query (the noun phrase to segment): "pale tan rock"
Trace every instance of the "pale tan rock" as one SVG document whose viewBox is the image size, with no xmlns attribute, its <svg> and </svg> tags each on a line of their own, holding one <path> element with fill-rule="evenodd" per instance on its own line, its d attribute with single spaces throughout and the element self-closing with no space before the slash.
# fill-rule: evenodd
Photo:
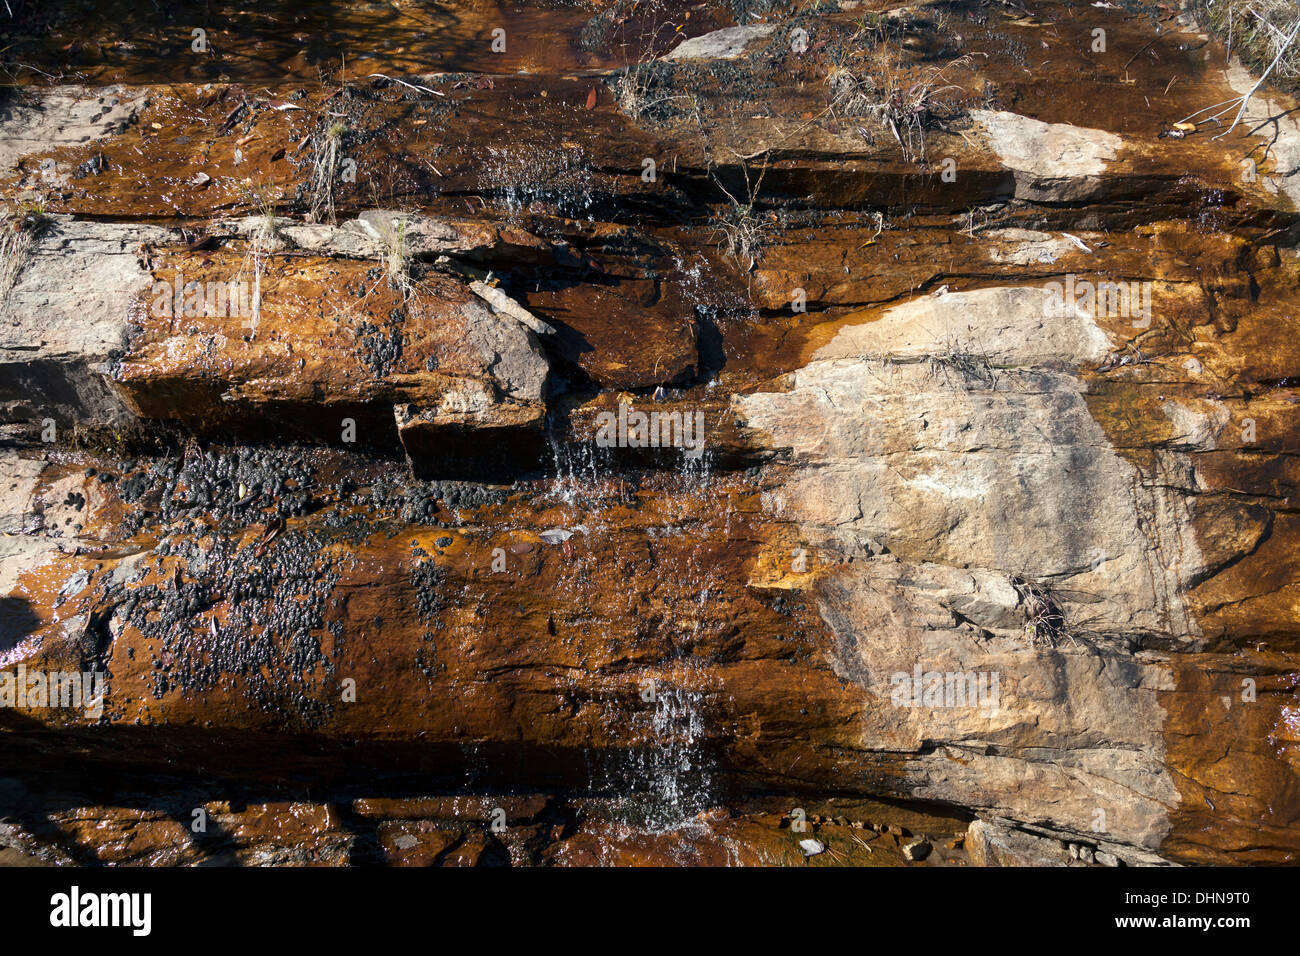
<svg viewBox="0 0 1300 956">
<path fill-rule="evenodd" d="M 1029 833 L 981 820 L 975 820 L 969 826 L 964 845 L 974 865 L 982 867 L 1026 866 L 1068 866 L 1070 862 L 1066 847 L 1056 841 L 1044 839 Z"/>
<path fill-rule="evenodd" d="M 1115 161 L 1123 144 L 1122 138 L 1115 133 L 1058 123 L 1046 123 L 1021 115 L 1004 111 L 972 110 L 971 117 L 985 132 L 989 145 L 1004 165 L 1015 173 L 1016 198 L 1049 202 L 1076 201 L 1093 196 L 1109 163 Z"/>
</svg>

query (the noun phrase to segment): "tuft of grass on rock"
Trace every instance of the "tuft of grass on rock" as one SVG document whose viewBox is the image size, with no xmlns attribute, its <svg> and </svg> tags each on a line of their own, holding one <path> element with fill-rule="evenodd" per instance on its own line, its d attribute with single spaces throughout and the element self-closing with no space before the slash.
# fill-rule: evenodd
<svg viewBox="0 0 1300 956">
<path fill-rule="evenodd" d="M 1214 31 L 1227 47 L 1230 54 L 1234 54 L 1258 77 L 1273 67 L 1267 78 L 1277 87 L 1291 93 L 1300 92 L 1300 43 L 1288 40 L 1300 19 L 1300 5 L 1293 0 L 1195 0 L 1190 6 L 1200 22 Z"/>
<path fill-rule="evenodd" d="M 409 297 L 414 287 L 414 281 L 411 274 L 412 255 L 407 242 L 407 217 L 399 216 L 394 218 L 393 227 L 384 234 L 383 266 L 391 287 L 401 292 L 404 298 Z"/>
<path fill-rule="evenodd" d="M 907 78 L 900 64 L 886 64 L 873 73 L 864 67 L 853 65 L 846 61 L 836 65 L 828 72 L 829 112 L 840 119 L 868 115 L 878 120 L 898 143 L 906 161 L 926 163 L 926 132 L 942 125 L 944 119 L 958 111 L 948 100 L 955 94 L 958 99 L 966 92 L 959 85 L 949 82 L 946 75 L 948 70 L 968 66 L 972 56 L 965 55 L 940 66 L 928 66 L 918 80 Z"/>
<path fill-rule="evenodd" d="M 313 157 L 310 186 L 311 199 L 310 220 L 314 222 L 327 221 L 333 224 L 336 220 L 335 211 L 334 185 L 338 172 L 341 153 L 341 142 L 348 129 L 342 121 L 333 120 L 313 136 Z"/>
<path fill-rule="evenodd" d="M 0 306 L 6 301 L 22 270 L 29 260 L 34 242 L 49 223 L 43 202 L 20 202 L 15 211 L 0 218 Z"/>
</svg>

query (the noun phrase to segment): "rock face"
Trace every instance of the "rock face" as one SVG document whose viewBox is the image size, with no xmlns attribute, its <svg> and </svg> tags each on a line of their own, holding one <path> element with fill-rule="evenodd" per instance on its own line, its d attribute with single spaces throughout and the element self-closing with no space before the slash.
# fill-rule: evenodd
<svg viewBox="0 0 1300 956">
<path fill-rule="evenodd" d="M 761 24 L 725 28 L 685 40 L 665 56 L 669 60 L 697 60 L 706 61 L 733 60 L 743 55 L 750 44 L 767 38 L 776 30 L 775 25 Z"/>
<path fill-rule="evenodd" d="M 985 133 L 989 145 L 1001 163 L 1015 174 L 1016 198 L 1046 202 L 1055 201 L 1068 202 L 1086 200 L 1096 192 L 1106 167 L 1115 161 L 1123 145 L 1122 137 L 1104 130 L 1088 129 L 1062 123 L 1046 123 L 1018 114 L 1001 111 L 973 110 L 970 116 Z"/>
<path fill-rule="evenodd" d="M 4 371 L 0 393 L 8 422 L 50 417 L 67 428 L 77 421 L 98 420 L 121 421 L 127 414 L 120 395 L 108 384 L 107 363 L 126 346 L 131 300 L 149 288 L 148 276 L 141 268 L 135 251 L 141 244 L 163 241 L 167 231 L 146 225 L 121 229 L 98 223 L 76 223 L 62 218 L 27 228 L 37 232 L 25 252 L 19 252 L 18 272 L 6 295 L 4 319 L 0 319 L 0 358 Z"/>
<path fill-rule="evenodd" d="M 1133 865 L 1291 863 L 1300 849 L 1298 401 L 1300 280 L 1290 98 L 1264 87 L 1237 128 L 1179 121 L 1254 85 L 1192 22 L 1133 20 L 1116 7 L 917 5 L 879 14 L 781 4 L 738 24 L 726 5 L 648 10 L 618 0 L 593 11 L 544 7 L 492 54 L 493 5 L 462 4 L 431 34 L 400 9 L 338 12 L 358 38 L 412 37 L 409 45 L 375 42 L 365 73 L 321 79 L 290 35 L 258 34 L 258 49 L 284 53 L 276 71 L 223 57 L 177 66 L 157 28 L 141 23 L 134 58 L 85 52 L 99 26 L 48 10 L 12 46 L 21 62 L 81 86 L 25 75 L 0 123 L 0 191 L 9 198 L 0 254 L 0 814 L 0 845 L 52 862 L 457 865 Z M 235 13 L 224 52 L 252 39 Z M 200 810 L 214 824 L 206 837 L 185 825 Z"/>
</svg>

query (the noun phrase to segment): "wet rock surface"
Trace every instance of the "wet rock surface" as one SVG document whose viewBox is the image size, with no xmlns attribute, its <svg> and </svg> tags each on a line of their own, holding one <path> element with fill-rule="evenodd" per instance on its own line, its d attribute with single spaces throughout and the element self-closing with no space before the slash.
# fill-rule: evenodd
<svg viewBox="0 0 1300 956">
<path fill-rule="evenodd" d="M 74 24 L 61 6 L 38 10 L 1 58 L 14 79 L 0 118 L 0 703 L 0 844 L 40 862 L 172 865 L 1123 865 L 1292 863 L 1300 846 L 1297 452 L 1300 291 L 1292 100 L 1267 85 L 1248 105 L 1248 124 L 1181 122 L 1254 84 L 1197 25 L 1156 4 L 625 4 L 438 4 L 427 22 L 402 5 L 360 5 L 320 29 L 310 11 L 222 9 L 202 54 L 170 14 L 120 40 L 130 3 Z M 104 674 L 108 692 L 77 707 L 5 703 L 21 674 Z"/>
</svg>

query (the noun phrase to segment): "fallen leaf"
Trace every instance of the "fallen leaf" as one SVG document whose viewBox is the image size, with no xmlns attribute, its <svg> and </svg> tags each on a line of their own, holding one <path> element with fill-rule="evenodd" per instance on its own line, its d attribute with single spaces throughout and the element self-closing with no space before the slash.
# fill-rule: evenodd
<svg viewBox="0 0 1300 956">
<path fill-rule="evenodd" d="M 589 111 L 596 107 L 598 97 L 597 90 L 594 86 L 589 93 L 586 102 L 586 107 Z"/>
</svg>

